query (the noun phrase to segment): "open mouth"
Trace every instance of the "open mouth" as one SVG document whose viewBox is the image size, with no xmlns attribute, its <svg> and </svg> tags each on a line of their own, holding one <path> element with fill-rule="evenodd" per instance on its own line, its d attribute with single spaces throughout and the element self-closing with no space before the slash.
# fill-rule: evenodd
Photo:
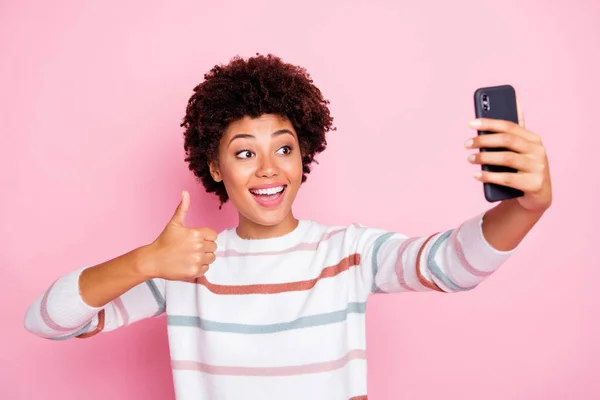
<svg viewBox="0 0 600 400">
<path fill-rule="evenodd" d="M 257 201 L 260 204 L 266 207 L 270 207 L 278 205 L 283 197 L 284 194 L 287 187 L 287 185 L 282 185 L 268 188 L 256 189 L 249 189 L 250 192 Z"/>
</svg>

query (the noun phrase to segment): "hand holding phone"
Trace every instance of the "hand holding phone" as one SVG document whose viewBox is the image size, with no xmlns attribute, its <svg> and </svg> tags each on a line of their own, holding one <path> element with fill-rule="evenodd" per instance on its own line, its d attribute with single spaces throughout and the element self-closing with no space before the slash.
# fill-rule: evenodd
<svg viewBox="0 0 600 400">
<path fill-rule="evenodd" d="M 509 85 L 485 87 L 477 89 L 474 94 L 475 110 L 475 116 L 478 118 L 498 119 L 518 123 L 518 112 L 515 89 Z M 484 182 L 484 194 L 487 201 L 494 202 L 524 196 L 524 192 L 515 188 L 494 183 Z M 517 169 L 506 166 L 498 165 L 484 164 L 480 167 L 483 171 L 509 173 L 517 173 Z M 506 152 L 511 150 L 500 147 L 493 148 L 480 148 L 480 152 Z M 478 135 L 497 134 L 494 132 L 477 130 Z"/>
<path fill-rule="evenodd" d="M 526 210 L 536 212 L 545 211 L 552 203 L 552 187 L 546 150 L 540 136 L 526 128 L 523 114 L 517 102 L 514 88 L 508 85 L 480 88 L 475 93 L 475 108 L 477 120 L 471 121 L 470 126 L 477 130 L 477 134 L 465 143 L 466 149 L 479 149 L 479 153 L 471 154 L 468 159 L 472 164 L 481 165 L 481 169 L 475 174 L 475 178 L 484 184 L 485 198 L 491 202 L 516 198 L 518 204 Z"/>
</svg>

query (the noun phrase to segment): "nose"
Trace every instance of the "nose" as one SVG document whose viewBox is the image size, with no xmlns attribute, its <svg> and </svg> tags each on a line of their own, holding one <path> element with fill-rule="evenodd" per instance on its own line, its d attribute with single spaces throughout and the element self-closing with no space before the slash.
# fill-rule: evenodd
<svg viewBox="0 0 600 400">
<path fill-rule="evenodd" d="M 273 177 L 278 175 L 279 169 L 276 160 L 273 160 L 270 156 L 266 155 L 266 156 L 261 157 L 259 167 L 257 170 L 257 176 L 263 178 L 268 178 Z"/>
</svg>

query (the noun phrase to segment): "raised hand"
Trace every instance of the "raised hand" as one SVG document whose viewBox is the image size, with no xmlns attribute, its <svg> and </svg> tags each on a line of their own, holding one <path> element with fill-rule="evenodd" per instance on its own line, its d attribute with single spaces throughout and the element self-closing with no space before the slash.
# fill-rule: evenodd
<svg viewBox="0 0 600 400">
<path fill-rule="evenodd" d="M 469 126 L 482 131 L 492 131 L 497 133 L 486 135 L 480 135 L 468 140 L 465 145 L 468 149 L 491 148 L 505 148 L 512 151 L 482 152 L 470 155 L 467 160 L 473 164 L 484 164 L 511 167 L 518 171 L 506 173 L 479 171 L 475 174 L 475 178 L 482 182 L 494 183 L 518 189 L 524 192 L 524 196 L 516 199 L 525 210 L 543 212 L 552 204 L 552 187 L 546 150 L 540 137 L 526 129 L 523 114 L 519 106 L 519 124 L 508 121 L 481 118 L 471 122 Z"/>
<path fill-rule="evenodd" d="M 215 260 L 217 232 L 209 228 L 190 228 L 185 226 L 185 218 L 190 206 L 190 196 L 187 191 L 183 191 L 181 201 L 168 224 L 154 242 L 148 246 L 147 254 L 151 255 L 147 259 L 146 273 L 149 277 L 170 280 L 192 281 L 204 274 Z"/>
</svg>

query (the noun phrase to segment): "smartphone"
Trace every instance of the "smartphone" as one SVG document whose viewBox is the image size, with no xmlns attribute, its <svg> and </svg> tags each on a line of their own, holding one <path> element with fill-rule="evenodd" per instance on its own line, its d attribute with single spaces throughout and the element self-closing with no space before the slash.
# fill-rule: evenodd
<svg viewBox="0 0 600 400">
<path fill-rule="evenodd" d="M 478 88 L 474 93 L 475 113 L 476 118 L 485 118 L 507 120 L 518 124 L 518 114 L 515 89 L 510 85 L 502 85 L 498 86 L 494 86 Z M 484 182 L 483 186 L 485 199 L 489 202 L 495 202 L 523 196 L 523 192 L 517 189 L 501 185 Z M 498 172 L 508 172 L 513 173 L 518 172 L 514 169 L 509 167 L 490 165 L 484 165 L 480 166 L 483 171 Z M 504 148 L 481 148 L 479 152 L 494 151 L 511 151 Z M 478 135 L 494 134 L 497 132 L 485 131 L 477 131 Z"/>
</svg>

